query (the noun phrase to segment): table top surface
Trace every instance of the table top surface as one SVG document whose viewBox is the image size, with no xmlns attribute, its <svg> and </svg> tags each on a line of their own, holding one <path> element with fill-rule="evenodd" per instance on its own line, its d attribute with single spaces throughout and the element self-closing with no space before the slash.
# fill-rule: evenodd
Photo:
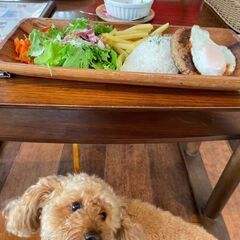
<svg viewBox="0 0 240 240">
<path fill-rule="evenodd" d="M 137 109 L 141 108 L 148 109 L 177 108 L 202 109 L 211 108 L 236 109 L 240 108 L 240 92 L 207 91 L 145 87 L 104 84 L 83 83 L 18 76 L 9 80 L 0 80 L 0 106 L 19 107 L 17 106 L 30 107 L 59 108 L 65 109 L 72 108 L 99 108 L 103 109 L 108 108 L 133 108 Z M 153 23 L 163 23 L 168 21 L 173 24 L 184 25 L 191 25 L 196 23 L 202 26 L 215 27 L 227 27 L 218 16 L 204 4 L 199 12 L 200 1 L 177 1 L 179 2 L 167 1 L 161 2 L 156 0 L 153 7 L 157 13 Z M 90 1 L 87 0 L 75 1 L 56 0 L 57 8 L 52 18 L 63 18 L 70 19 L 78 17 L 82 15 L 82 11 L 85 12 L 85 16 L 90 16 L 96 20 L 96 15 L 90 15 L 101 2 L 100 0 Z"/>
</svg>

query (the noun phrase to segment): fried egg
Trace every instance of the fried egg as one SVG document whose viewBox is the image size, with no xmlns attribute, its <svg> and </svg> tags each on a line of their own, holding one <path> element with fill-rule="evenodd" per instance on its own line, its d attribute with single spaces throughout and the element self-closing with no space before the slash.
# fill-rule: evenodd
<svg viewBox="0 0 240 240">
<path fill-rule="evenodd" d="M 203 75 L 211 75 L 215 76 L 228 75 L 232 74 L 236 66 L 236 59 L 232 52 L 226 47 L 217 44 L 211 40 L 209 32 L 200 28 L 198 25 L 193 25 L 191 32 L 190 40 L 191 46 L 191 51 L 193 62 L 198 71 Z"/>
</svg>

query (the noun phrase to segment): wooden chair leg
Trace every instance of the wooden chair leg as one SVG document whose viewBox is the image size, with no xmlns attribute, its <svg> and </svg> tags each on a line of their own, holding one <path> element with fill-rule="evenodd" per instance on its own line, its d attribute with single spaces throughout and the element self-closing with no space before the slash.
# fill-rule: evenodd
<svg viewBox="0 0 240 240">
<path fill-rule="evenodd" d="M 227 202 L 238 185 L 240 181 L 240 143 L 232 155 L 226 166 L 215 187 L 212 192 L 205 208 L 203 214 L 209 218 L 214 219 L 216 218 L 224 207 Z"/>
<path fill-rule="evenodd" d="M 209 197 L 212 193 L 212 189 L 205 167 L 200 154 L 198 150 L 201 143 L 199 142 L 191 142 L 187 143 L 180 143 L 179 146 L 182 155 L 188 174 L 189 181 L 192 188 L 193 195 L 200 218 L 202 225 L 219 240 L 230 240 L 227 230 L 226 226 L 223 219 L 220 214 L 217 218 L 213 220 L 203 215 L 203 210 L 205 207 Z"/>
<path fill-rule="evenodd" d="M 74 173 L 79 173 L 80 171 L 80 163 L 79 150 L 79 146 L 78 144 L 74 144 L 72 145 L 73 155 L 73 165 Z"/>
</svg>

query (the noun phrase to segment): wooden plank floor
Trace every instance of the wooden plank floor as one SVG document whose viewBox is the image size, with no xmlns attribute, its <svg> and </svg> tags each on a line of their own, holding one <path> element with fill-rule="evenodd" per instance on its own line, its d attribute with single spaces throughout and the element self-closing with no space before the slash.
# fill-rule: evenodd
<svg viewBox="0 0 240 240">
<path fill-rule="evenodd" d="M 140 144 L 136 145 L 80 145 L 81 161 L 81 167 L 82 171 L 100 176 L 113 186 L 116 192 L 131 197 L 139 198 L 157 205 L 178 215 L 191 222 L 198 223 L 199 219 L 196 210 L 183 161 L 180 156 L 178 148 L 176 144 Z M 22 194 L 24 190 L 36 181 L 40 177 L 55 174 L 65 174 L 72 171 L 72 158 L 71 145 L 55 144 L 20 143 L 8 142 L 3 144 L 0 154 L 0 208 L 10 199 Z M 203 143 L 201 147 L 201 153 L 209 172 L 212 183 L 214 185 L 228 158 L 231 153 L 231 149 L 227 142 L 212 142 L 210 143 Z M 239 206 L 240 193 L 239 188 L 224 211 L 224 217 L 232 240 L 240 240 L 240 204 Z M 4 230 L 3 220 L 0 216 L 0 240 L 13 240 L 21 239 L 8 235 Z M 38 239 L 37 235 L 30 239 Z M 217 153 L 218 159 L 215 158 Z"/>
</svg>

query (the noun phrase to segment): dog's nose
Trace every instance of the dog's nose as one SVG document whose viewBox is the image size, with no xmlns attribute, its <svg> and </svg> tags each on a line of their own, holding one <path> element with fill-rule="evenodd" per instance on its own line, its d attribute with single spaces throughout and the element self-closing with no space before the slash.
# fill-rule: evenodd
<svg viewBox="0 0 240 240">
<path fill-rule="evenodd" d="M 101 240 L 101 239 L 100 235 L 96 232 L 95 231 L 91 231 L 87 233 L 86 232 L 85 239 L 86 240 Z"/>
</svg>

